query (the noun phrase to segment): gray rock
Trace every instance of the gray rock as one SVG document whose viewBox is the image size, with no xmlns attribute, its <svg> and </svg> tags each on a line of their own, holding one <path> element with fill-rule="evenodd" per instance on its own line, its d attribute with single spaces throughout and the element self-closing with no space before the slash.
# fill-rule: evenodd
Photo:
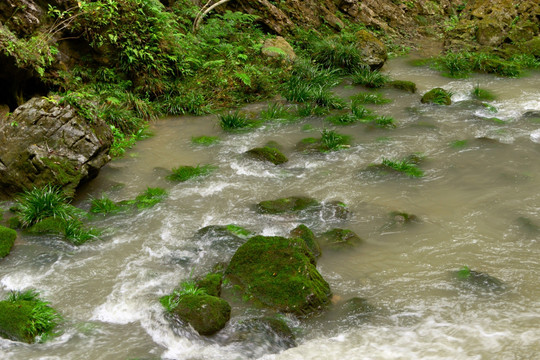
<svg viewBox="0 0 540 360">
<path fill-rule="evenodd" d="M 58 105 L 57 99 L 35 97 L 15 110 L 8 122 L 0 123 L 0 196 L 11 196 L 20 191 L 34 187 L 40 187 L 50 183 L 62 187 L 68 195 L 72 195 L 79 184 L 96 176 L 100 168 L 110 160 L 108 152 L 113 140 L 110 129 L 105 122 L 95 119 L 91 124 L 80 116 L 69 106 Z"/>
</svg>

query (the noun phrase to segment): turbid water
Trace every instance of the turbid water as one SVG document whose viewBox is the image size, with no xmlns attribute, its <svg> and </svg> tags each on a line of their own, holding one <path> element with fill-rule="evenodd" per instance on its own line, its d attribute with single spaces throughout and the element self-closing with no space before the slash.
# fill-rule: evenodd
<svg viewBox="0 0 540 360">
<path fill-rule="evenodd" d="M 152 208 L 92 219 L 90 224 L 106 230 L 101 240 L 75 248 L 51 237 L 20 237 L 11 254 L 0 263 L 0 296 L 19 289 L 36 288 L 65 317 L 61 335 L 45 343 L 28 345 L 0 339 L 0 358 L 5 359 L 340 359 L 534 359 L 540 352 L 540 191 L 540 145 L 534 135 L 540 127 L 540 118 L 521 116 L 529 110 L 540 111 L 540 73 L 513 80 L 484 75 L 458 80 L 445 78 L 428 69 L 409 66 L 405 58 L 389 62 L 384 70 L 394 78 L 417 82 L 418 94 L 388 89 L 381 92 L 394 101 L 387 105 L 368 105 L 379 114 L 393 116 L 398 123 L 395 129 L 377 129 L 360 124 L 337 129 L 353 137 L 352 147 L 338 152 L 310 156 L 293 150 L 300 139 L 319 135 L 319 130 L 330 125 L 317 116 L 292 123 L 272 122 L 248 133 L 224 134 L 213 116 L 172 118 L 158 121 L 151 126 L 155 136 L 139 143 L 124 158 L 113 161 L 83 190 L 75 204 L 88 209 L 90 197 L 106 193 L 115 201 L 134 197 L 148 186 L 168 189 L 168 199 Z M 200 337 L 188 328 L 170 326 L 158 297 L 171 292 L 180 281 L 208 272 L 216 262 L 228 260 L 233 249 L 217 247 L 193 236 L 197 230 L 207 225 L 236 223 L 263 235 L 283 235 L 302 222 L 318 233 L 334 227 L 351 228 L 365 241 L 350 251 L 325 251 L 317 266 L 332 288 L 335 303 L 324 314 L 308 319 L 285 318 L 296 334 L 298 346 L 284 351 L 269 339 L 230 340 L 241 321 L 260 312 L 233 301 L 232 318 L 226 328 L 213 337 Z M 326 203 L 336 199 L 345 202 L 352 215 L 344 221 L 325 212 L 297 217 L 256 214 L 252 205 L 260 201 L 294 195 L 307 195 Z M 385 158 L 399 159 L 416 152 L 425 156 L 423 178 L 376 176 L 362 169 Z M 492 292 L 462 286 L 450 273 L 465 265 L 505 281 L 506 291 Z M 279 141 L 291 161 L 280 166 L 252 161 L 242 154 L 271 140 Z M 212 163 L 218 169 L 205 179 L 172 184 L 164 178 L 174 166 Z M 420 95 L 437 85 L 454 92 L 452 106 L 420 105 Z M 490 102 L 498 112 L 470 103 L 470 92 L 476 84 L 497 94 L 497 100 Z M 341 311 L 344 302 L 358 296 L 372 304 L 368 315 Z M 391 211 L 403 211 L 419 217 L 415 224 L 392 224 Z M 223 141 L 210 147 L 192 145 L 191 136 L 218 135 Z M 335 91 L 345 98 L 363 89 L 343 84 Z M 252 104 L 245 109 L 256 114 L 268 105 Z M 464 146 L 455 146 L 457 140 L 467 140 Z M 488 120 L 496 116 L 505 123 Z"/>
</svg>

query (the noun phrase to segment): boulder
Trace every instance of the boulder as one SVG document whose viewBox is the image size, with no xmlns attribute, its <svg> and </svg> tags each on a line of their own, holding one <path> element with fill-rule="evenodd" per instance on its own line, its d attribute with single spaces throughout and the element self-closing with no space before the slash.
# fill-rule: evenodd
<svg viewBox="0 0 540 360">
<path fill-rule="evenodd" d="M 222 329 L 230 318 L 231 307 L 226 301 L 214 296 L 203 294 L 186 294 L 181 296 L 178 304 L 171 312 L 172 315 L 189 324 L 201 335 L 211 335 Z"/>
<path fill-rule="evenodd" d="M 315 237 L 314 233 L 306 226 L 302 224 L 297 227 L 290 232 L 289 236 L 292 238 L 299 238 L 303 240 L 308 248 L 311 252 L 314 257 L 317 258 L 321 256 L 322 254 L 320 246 Z"/>
<path fill-rule="evenodd" d="M 9 123 L 0 123 L 0 195 L 9 196 L 26 189 L 34 187 L 42 187 L 48 184 L 61 186 L 68 195 L 72 195 L 79 184 L 96 176 L 100 168 L 110 160 L 108 153 L 113 139 L 109 126 L 99 119 L 95 119 L 91 124 L 79 116 L 71 106 L 59 105 L 56 98 L 42 98 L 36 97 L 16 109 L 9 119 Z"/>
<path fill-rule="evenodd" d="M 357 234 L 350 230 L 346 229 L 334 228 L 320 235 L 319 239 L 323 246 L 323 247 L 327 247 L 337 249 L 354 247 L 355 245 L 360 243 L 363 241 Z"/>
<path fill-rule="evenodd" d="M 472 270 L 468 266 L 463 266 L 462 268 L 454 273 L 455 278 L 468 288 L 475 290 L 481 290 L 491 292 L 501 292 L 506 290 L 506 285 L 500 280 L 488 274 Z"/>
<path fill-rule="evenodd" d="M 272 200 L 263 201 L 257 204 L 257 212 L 264 214 L 274 214 L 293 213 L 312 208 L 316 207 L 320 204 L 314 199 L 309 197 L 293 196 L 294 197 L 283 198 Z"/>
<path fill-rule="evenodd" d="M 283 58 L 291 62 L 292 62 L 296 59 L 296 55 L 291 45 L 281 36 L 276 36 L 278 37 L 266 39 L 261 50 L 262 54 L 269 57 L 274 58 Z"/>
<path fill-rule="evenodd" d="M 297 315 L 308 315 L 321 309 L 328 305 L 331 294 L 330 287 L 315 267 L 315 260 L 304 241 L 298 238 L 292 239 L 281 237 L 254 236 L 239 248 L 233 256 L 225 273 L 233 282 L 239 284 L 246 294 L 262 304 L 281 311 L 293 313 Z"/>
<path fill-rule="evenodd" d="M 362 55 L 362 59 L 365 64 L 369 65 L 372 71 L 379 69 L 383 66 L 388 57 L 387 52 L 386 46 L 371 33 L 366 30 L 361 30 L 356 33 L 356 46 L 360 51 Z"/>
<path fill-rule="evenodd" d="M 387 85 L 394 88 L 412 93 L 416 93 L 417 89 L 416 85 L 414 82 L 401 80 L 395 80 L 387 83 Z"/>
<path fill-rule="evenodd" d="M 254 159 L 262 161 L 267 161 L 272 163 L 276 165 L 282 164 L 288 161 L 288 159 L 281 151 L 274 147 L 267 146 L 260 148 L 254 148 L 246 152 L 247 155 Z"/>
<path fill-rule="evenodd" d="M 9 254 L 17 236 L 17 232 L 14 230 L 0 225 L 0 258 L 2 258 L 8 255 Z"/>
<path fill-rule="evenodd" d="M 422 103 L 426 103 L 444 105 L 451 105 L 452 101 L 451 100 L 451 93 L 447 91 L 442 88 L 434 88 L 427 92 L 422 96 L 421 101 Z"/>
</svg>

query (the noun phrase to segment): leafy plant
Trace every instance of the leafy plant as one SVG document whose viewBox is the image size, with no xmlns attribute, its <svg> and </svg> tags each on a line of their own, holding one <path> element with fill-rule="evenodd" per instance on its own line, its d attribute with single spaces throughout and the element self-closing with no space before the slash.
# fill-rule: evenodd
<svg viewBox="0 0 540 360">
<path fill-rule="evenodd" d="M 337 114 L 327 117 L 326 120 L 336 125 L 350 125 L 355 123 L 359 121 L 360 119 L 353 113 L 346 113 L 342 114 Z"/>
<path fill-rule="evenodd" d="M 65 239 L 75 245 L 80 245 L 90 240 L 95 240 L 100 233 L 98 230 L 91 228 L 86 228 L 82 222 L 76 219 L 71 219 L 64 222 L 64 226 L 63 230 Z"/>
<path fill-rule="evenodd" d="M 168 195 L 166 190 L 162 188 L 157 187 L 155 188 L 147 187 L 147 189 L 136 197 L 134 201 L 135 204 L 139 209 L 151 207 L 160 202 Z"/>
<path fill-rule="evenodd" d="M 374 119 L 373 122 L 377 127 L 386 128 L 395 128 L 396 126 L 395 121 L 392 117 L 384 116 L 379 116 Z"/>
<path fill-rule="evenodd" d="M 253 127 L 254 123 L 248 119 L 245 115 L 241 114 L 240 111 L 230 112 L 226 114 L 221 114 L 217 116 L 220 122 L 220 125 L 224 131 L 231 131 L 249 128 L 249 127 Z"/>
<path fill-rule="evenodd" d="M 59 218 L 66 220 L 75 217 L 76 213 L 75 209 L 67 203 L 68 200 L 60 188 L 51 185 L 47 185 L 42 188 L 35 188 L 26 191 L 20 195 L 17 200 L 20 218 L 24 227 L 30 226 L 48 217 Z"/>
<path fill-rule="evenodd" d="M 264 120 L 283 119 L 290 119 L 292 114 L 288 112 L 288 110 L 282 105 L 278 103 L 271 103 L 265 110 L 261 111 L 260 117 Z"/>
<path fill-rule="evenodd" d="M 425 173 L 420 169 L 418 168 L 417 164 L 407 159 L 399 161 L 395 161 L 384 158 L 381 164 L 396 171 L 404 173 L 412 177 L 422 177 Z"/>
<path fill-rule="evenodd" d="M 332 130 L 324 129 L 321 133 L 321 149 L 323 152 L 340 150 L 349 146 L 350 141 L 350 137 L 345 135 L 340 134 Z"/>
<path fill-rule="evenodd" d="M 371 111 L 362 105 L 357 101 L 353 101 L 351 107 L 351 112 L 359 119 L 367 119 L 370 117 Z"/>
<path fill-rule="evenodd" d="M 101 198 L 92 198 L 91 203 L 90 212 L 95 213 L 101 213 L 105 214 L 114 213 L 120 211 L 120 206 L 113 201 L 104 194 L 103 194 Z"/>
<path fill-rule="evenodd" d="M 312 46 L 312 53 L 311 55 L 314 61 L 328 68 L 336 68 L 340 69 L 346 73 L 353 73 L 357 68 L 363 64 L 362 56 L 360 51 L 354 43 L 347 43 L 336 37 L 331 39 L 326 39 L 316 42 Z"/>
<path fill-rule="evenodd" d="M 365 66 L 357 69 L 352 74 L 352 80 L 353 84 L 361 85 L 365 86 L 369 88 L 379 88 L 385 85 L 389 80 L 389 79 L 386 75 L 382 74 L 378 71 L 371 71 L 369 67 Z"/>
<path fill-rule="evenodd" d="M 195 177 L 205 176 L 209 174 L 216 169 L 211 165 L 204 165 L 202 166 L 198 165 L 194 167 L 192 166 L 181 166 L 177 168 L 172 168 L 172 174 L 168 175 L 167 179 L 175 181 L 184 182 Z"/>
</svg>

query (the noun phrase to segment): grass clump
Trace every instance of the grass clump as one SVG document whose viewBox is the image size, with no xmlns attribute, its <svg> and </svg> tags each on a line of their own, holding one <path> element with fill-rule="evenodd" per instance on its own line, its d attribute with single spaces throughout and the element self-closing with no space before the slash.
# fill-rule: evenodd
<svg viewBox="0 0 540 360">
<path fill-rule="evenodd" d="M 392 102 L 389 98 L 384 98 L 382 94 L 378 93 L 370 93 L 362 92 L 355 95 L 351 96 L 353 103 L 360 104 L 384 104 Z"/>
<path fill-rule="evenodd" d="M 121 210 L 120 206 L 109 198 L 103 193 L 101 198 L 93 198 L 91 201 L 90 213 L 99 213 L 106 214 L 115 213 Z"/>
<path fill-rule="evenodd" d="M 161 304 L 163 305 L 168 312 L 172 312 L 180 303 L 182 297 L 189 295 L 198 296 L 208 294 L 204 288 L 199 287 L 197 283 L 193 279 L 189 279 L 181 283 L 179 288 L 174 290 L 170 295 L 165 296 L 160 299 Z"/>
<path fill-rule="evenodd" d="M 351 74 L 363 64 L 362 55 L 356 44 L 343 42 L 338 38 L 319 40 L 312 44 L 312 52 L 311 56 L 315 62 L 327 68 L 339 69 L 345 73 Z"/>
<path fill-rule="evenodd" d="M 205 176 L 209 174 L 216 169 L 211 165 L 198 165 L 196 166 L 181 166 L 172 169 L 172 174 L 168 175 L 166 178 L 173 181 L 184 182 L 192 178 Z"/>
<path fill-rule="evenodd" d="M 4 300 L 0 302 L 0 336 L 12 340 L 33 343 L 38 336 L 43 341 L 49 336 L 56 335 L 52 332 L 61 320 L 61 318 L 57 311 L 51 307 L 49 302 L 44 301 L 39 298 L 39 293 L 34 290 L 28 290 L 24 292 L 17 291 L 12 293 Z"/>
<path fill-rule="evenodd" d="M 195 137 L 192 137 L 191 140 L 192 143 L 197 145 L 208 146 L 216 144 L 220 141 L 219 137 L 211 136 L 199 136 Z"/>
<path fill-rule="evenodd" d="M 413 161 L 406 159 L 400 161 L 396 161 L 384 158 L 382 162 L 382 165 L 394 170 L 408 175 L 411 177 L 421 177 L 425 174 L 422 170 L 418 168 L 417 164 Z"/>
<path fill-rule="evenodd" d="M 130 201 L 133 203 L 140 209 L 152 207 L 153 206 L 165 199 L 168 194 L 166 190 L 162 188 L 157 187 L 155 188 L 147 187 L 147 189 L 136 197 L 134 201 Z"/>
<path fill-rule="evenodd" d="M 261 111 L 260 116 L 261 120 L 268 120 L 281 119 L 285 120 L 292 119 L 294 115 L 289 112 L 287 108 L 281 104 L 277 103 L 272 103 L 265 109 Z"/>
<path fill-rule="evenodd" d="M 350 147 L 350 137 L 346 135 L 340 134 L 332 130 L 324 129 L 321 133 L 321 151 L 324 152 L 335 151 L 340 150 L 344 148 Z"/>
<path fill-rule="evenodd" d="M 481 87 L 477 84 L 472 91 L 471 94 L 472 97 L 479 100 L 488 101 L 495 100 L 495 95 L 490 91 L 486 89 L 480 88 Z"/>
<path fill-rule="evenodd" d="M 362 119 L 358 117 L 353 113 L 346 113 L 342 114 L 338 114 L 332 115 L 326 118 L 326 121 L 328 121 L 335 125 L 350 125 L 358 122 Z"/>
<path fill-rule="evenodd" d="M 311 103 L 307 103 L 298 107 L 297 111 L 297 115 L 300 117 L 308 117 L 313 115 L 318 116 L 322 116 L 328 114 L 329 110 L 328 108 L 322 107 Z"/>
<path fill-rule="evenodd" d="M 353 84 L 365 86 L 369 88 L 379 88 L 385 85 L 389 80 L 389 79 L 386 75 L 382 74 L 378 71 L 371 71 L 369 67 L 365 66 L 367 67 L 362 67 L 353 72 L 352 76 L 352 80 Z"/>
<path fill-rule="evenodd" d="M 395 121 L 392 117 L 386 116 L 380 116 L 375 118 L 372 122 L 375 126 L 382 128 L 395 128 L 396 126 Z"/>
<path fill-rule="evenodd" d="M 451 105 L 451 98 L 453 94 L 452 92 L 444 90 L 443 88 L 434 88 L 423 95 L 421 99 L 421 103 L 431 103 L 441 105 Z"/>
<path fill-rule="evenodd" d="M 42 188 L 34 188 L 26 191 L 20 195 L 17 201 L 18 203 L 19 215 L 24 227 L 30 226 L 44 219 L 49 217 L 65 219 L 73 218 L 76 212 L 74 207 L 68 204 L 68 200 L 60 188 L 51 185 L 47 185 Z"/>
<path fill-rule="evenodd" d="M 248 119 L 246 115 L 242 114 L 238 111 L 230 112 L 226 114 L 222 114 L 218 115 L 219 122 L 222 129 L 226 131 L 231 131 L 240 130 L 248 128 L 253 127 L 253 122 Z"/>
</svg>

